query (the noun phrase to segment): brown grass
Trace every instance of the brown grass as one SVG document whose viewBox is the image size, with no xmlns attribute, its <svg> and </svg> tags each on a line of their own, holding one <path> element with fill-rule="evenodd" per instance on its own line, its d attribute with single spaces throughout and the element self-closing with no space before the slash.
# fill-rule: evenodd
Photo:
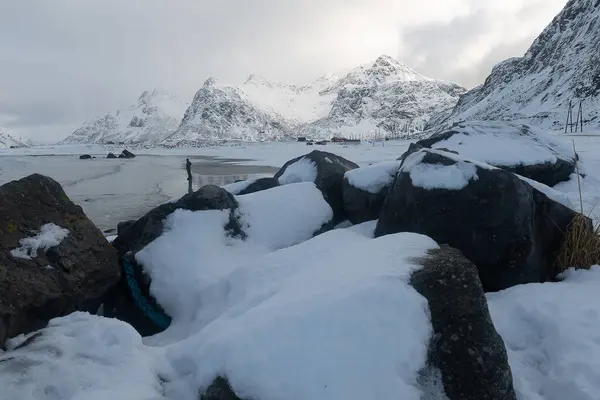
<svg viewBox="0 0 600 400">
<path fill-rule="evenodd" d="M 589 269 L 592 265 L 600 265 L 600 226 L 590 227 L 588 218 L 584 215 L 583 208 L 583 201 L 579 171 L 578 160 L 575 161 L 577 170 L 579 198 L 580 202 L 580 213 L 574 218 L 565 234 L 565 238 L 557 254 L 556 263 L 556 272 L 559 273 L 569 268 Z M 573 149 L 575 155 L 576 153 L 574 139 L 573 142 Z"/>
<path fill-rule="evenodd" d="M 589 269 L 592 265 L 600 265 L 600 226 L 590 229 L 589 223 L 589 219 L 582 214 L 578 214 L 571 223 L 566 233 L 562 245 L 558 251 L 556 261 L 557 274 L 569 268 Z"/>
</svg>

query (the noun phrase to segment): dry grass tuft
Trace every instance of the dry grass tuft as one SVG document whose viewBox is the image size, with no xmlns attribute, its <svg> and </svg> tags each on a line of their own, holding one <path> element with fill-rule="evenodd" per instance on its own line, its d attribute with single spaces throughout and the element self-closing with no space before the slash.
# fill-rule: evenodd
<svg viewBox="0 0 600 400">
<path fill-rule="evenodd" d="M 556 261 L 556 272 L 559 273 L 569 268 L 575 268 L 588 269 L 594 265 L 600 265 L 600 226 L 593 228 L 589 226 L 589 219 L 582 214 L 578 214 L 571 223 L 566 233 L 561 247 L 558 251 Z"/>
<path fill-rule="evenodd" d="M 573 150 L 575 157 L 575 163 L 578 182 L 578 186 L 580 205 L 580 213 L 574 218 L 565 234 L 564 240 L 561 247 L 558 251 L 556 259 L 556 272 L 559 273 L 564 271 L 569 268 L 589 269 L 591 266 L 600 265 L 600 226 L 590 226 L 590 219 L 584 215 L 583 206 L 583 200 L 578 162 L 574 139 L 573 141 Z"/>
</svg>

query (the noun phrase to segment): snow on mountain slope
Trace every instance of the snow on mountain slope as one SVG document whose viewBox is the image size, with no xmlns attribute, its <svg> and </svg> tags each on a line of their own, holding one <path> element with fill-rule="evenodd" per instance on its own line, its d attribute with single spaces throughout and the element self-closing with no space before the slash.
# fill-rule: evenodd
<svg viewBox="0 0 600 400">
<path fill-rule="evenodd" d="M 477 87 L 462 96 L 452 113 L 446 120 L 444 124 L 450 124 L 454 121 L 476 119 L 499 119 L 519 121 L 553 129 L 564 129 L 569 101 L 573 101 L 576 107 L 572 114 L 575 123 L 579 104 L 579 100 L 583 100 L 583 116 L 585 129 L 597 129 L 600 125 L 600 0 L 569 0 L 565 7 L 554 19 L 533 43 L 524 57 L 509 59 L 495 66 L 483 85 Z"/>
<path fill-rule="evenodd" d="M 260 140 L 276 140 L 282 138 L 287 129 L 285 120 L 274 113 L 270 113 L 259 108 L 242 90 L 233 86 L 217 84 L 213 78 L 209 78 L 195 95 L 193 101 L 186 111 L 180 124 L 176 131 L 165 139 L 163 143 L 170 146 L 179 146 L 206 141 L 235 140 L 255 141 Z"/>
<path fill-rule="evenodd" d="M 0 129 L 0 148 L 23 147 L 28 147 L 27 143 L 24 139 L 18 138 L 13 135 L 9 135 L 9 134 Z"/>
<path fill-rule="evenodd" d="M 372 64 L 355 68 L 341 78 L 330 76 L 323 77 L 309 85 L 300 86 L 274 83 L 259 75 L 251 75 L 242 86 L 219 85 L 210 80 L 198 91 L 181 124 L 175 133 L 167 138 L 164 143 L 170 146 L 179 146 L 206 141 L 225 140 L 277 140 L 294 135 L 306 135 L 317 138 L 330 138 L 335 135 L 340 136 L 370 135 L 381 128 L 388 133 L 400 132 L 409 123 L 414 131 L 421 129 L 433 114 L 454 106 L 465 89 L 457 85 L 427 78 L 388 56 L 381 56 Z"/>
<path fill-rule="evenodd" d="M 161 91 L 155 90 L 151 92 L 145 90 L 138 99 L 136 103 L 126 108 L 86 122 L 71 135 L 60 143 L 64 144 L 95 143 L 128 143 L 157 142 L 163 140 L 177 129 L 185 110 L 189 103 L 179 99 L 176 95 Z"/>
</svg>

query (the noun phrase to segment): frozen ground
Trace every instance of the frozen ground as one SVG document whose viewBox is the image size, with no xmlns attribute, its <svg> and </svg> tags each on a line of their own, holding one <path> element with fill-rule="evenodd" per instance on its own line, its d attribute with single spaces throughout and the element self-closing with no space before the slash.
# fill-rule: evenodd
<svg viewBox="0 0 600 400">
<path fill-rule="evenodd" d="M 133 150 L 139 156 L 134 160 L 108 160 L 99 158 L 89 161 L 81 161 L 76 157 L 85 153 L 102 157 L 109 151 L 121 152 L 119 148 L 92 145 L 45 146 L 19 149 L 0 149 L 0 184 L 37 172 L 48 175 L 58 180 L 72 199 L 83 206 L 86 213 L 103 229 L 114 228 L 116 222 L 139 216 L 154 206 L 186 192 L 187 184 L 184 168 L 185 156 L 194 157 L 194 185 L 212 184 L 223 185 L 242 179 L 270 175 L 287 161 L 315 149 L 332 152 L 364 166 L 374 163 L 393 161 L 407 150 L 410 141 L 391 141 L 355 145 L 331 144 L 324 146 L 310 146 L 296 142 L 260 143 L 243 143 L 238 145 L 191 149 L 168 149 L 158 148 Z M 590 135 L 583 136 L 568 136 L 554 135 L 555 139 L 570 148 L 573 138 L 582 161 L 581 168 L 586 175 L 582 182 L 584 212 L 600 223 L 600 135 Z M 573 208 L 579 209 L 578 183 L 575 174 L 570 182 L 560 184 L 555 188 L 566 195 Z M 487 148 L 484 152 L 489 156 L 495 150 Z M 260 166 L 272 166 L 272 170 Z M 498 149 L 499 153 L 508 150 Z"/>
<path fill-rule="evenodd" d="M 49 152 L 44 149 L 20 149 L 21 155 L 17 152 L 4 150 L 0 154 L 0 185 L 35 173 L 40 173 L 51 177 L 61 184 L 69 197 L 77 204 L 81 205 L 90 219 L 102 230 L 114 229 L 119 222 L 140 217 L 152 208 L 173 198 L 183 196 L 187 191 L 187 180 L 185 168 L 185 155 L 139 156 L 134 159 L 110 159 L 100 158 L 89 160 L 79 160 L 77 156 L 83 152 L 70 150 L 78 146 L 64 146 L 63 154 L 71 151 L 72 155 L 41 155 L 61 152 Z M 242 166 L 231 163 L 226 163 L 196 156 L 191 158 L 193 165 L 193 184 L 196 189 L 205 184 L 221 185 L 257 176 L 261 176 L 268 172 L 272 173 L 272 169 L 255 166 Z M 98 156 L 107 154 L 103 149 Z M 39 153 L 34 156 L 28 154 Z"/>
</svg>

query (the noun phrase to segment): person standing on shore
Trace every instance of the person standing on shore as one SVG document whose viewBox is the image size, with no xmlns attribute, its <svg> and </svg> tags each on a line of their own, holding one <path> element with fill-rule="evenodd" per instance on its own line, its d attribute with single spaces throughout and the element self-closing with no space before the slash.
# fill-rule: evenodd
<svg viewBox="0 0 600 400">
<path fill-rule="evenodd" d="M 189 159 L 190 158 L 186 158 L 186 166 L 188 185 L 188 193 L 192 193 L 193 192 L 192 187 L 192 182 L 191 165 L 192 165 Z"/>
</svg>

